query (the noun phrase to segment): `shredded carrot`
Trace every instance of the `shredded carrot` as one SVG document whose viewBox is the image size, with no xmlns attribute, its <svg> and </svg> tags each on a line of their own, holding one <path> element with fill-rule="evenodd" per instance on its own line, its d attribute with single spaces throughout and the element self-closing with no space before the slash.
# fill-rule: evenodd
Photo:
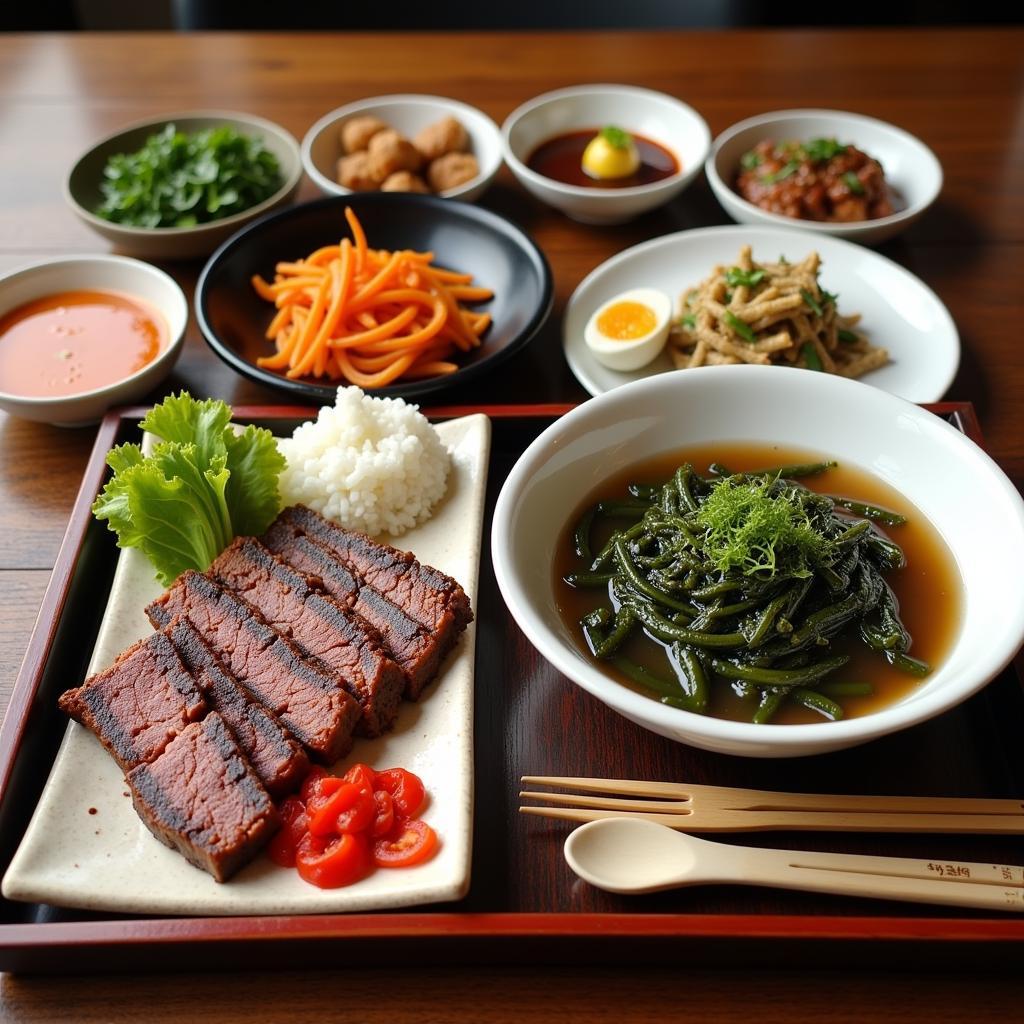
<svg viewBox="0 0 1024 1024">
<path fill-rule="evenodd" d="M 433 266 L 434 253 L 370 249 L 363 229 L 351 207 L 344 212 L 352 235 L 336 245 L 322 246 L 304 258 L 278 262 L 273 283 L 254 275 L 252 285 L 259 296 L 277 308 L 265 335 L 275 343 L 276 353 L 256 360 L 261 367 L 285 371 L 289 378 L 308 377 L 342 380 L 367 388 L 383 387 L 404 376 L 413 379 L 453 373 L 459 366 L 451 357 L 479 346 L 491 322 L 490 314 L 473 312 L 462 307 L 459 302 L 485 302 L 494 296 L 489 289 L 472 285 L 472 275 Z"/>
</svg>

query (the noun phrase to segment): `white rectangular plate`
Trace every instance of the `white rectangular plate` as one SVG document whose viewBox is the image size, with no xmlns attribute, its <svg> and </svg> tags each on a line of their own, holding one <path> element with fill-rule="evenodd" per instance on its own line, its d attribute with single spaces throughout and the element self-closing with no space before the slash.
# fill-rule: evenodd
<svg viewBox="0 0 1024 1024">
<path fill-rule="evenodd" d="M 441 842 L 438 854 L 429 862 L 411 869 L 379 870 L 352 886 L 324 891 L 302 881 L 294 870 L 281 869 L 262 855 L 223 885 L 156 840 L 136 814 L 120 769 L 88 729 L 70 723 L 29 827 L 2 883 L 6 898 L 103 911 L 199 916 L 297 914 L 379 910 L 461 899 L 469 888 L 473 805 L 473 677 L 476 627 L 472 623 L 445 662 L 438 677 L 417 703 L 403 703 L 394 730 L 375 740 L 359 739 L 341 767 L 359 760 L 377 768 L 401 766 L 421 776 L 430 798 L 422 817 L 435 829 Z M 393 542 L 461 582 L 475 611 L 491 424 L 485 415 L 475 415 L 439 424 L 437 429 L 453 457 L 447 492 L 432 518 Z M 137 550 L 122 550 L 89 669 L 90 674 L 110 665 L 119 652 L 152 630 L 142 609 L 162 591 L 147 560 Z"/>
</svg>

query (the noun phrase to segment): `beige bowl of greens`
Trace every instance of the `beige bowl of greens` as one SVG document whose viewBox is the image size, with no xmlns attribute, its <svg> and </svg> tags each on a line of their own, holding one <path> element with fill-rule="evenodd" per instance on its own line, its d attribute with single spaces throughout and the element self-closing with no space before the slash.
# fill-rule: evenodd
<svg viewBox="0 0 1024 1024">
<path fill-rule="evenodd" d="M 170 115 L 129 125 L 96 144 L 75 162 L 65 182 L 65 197 L 78 218 L 126 254 L 151 259 L 188 259 L 206 256 L 244 225 L 267 212 L 293 201 L 302 173 L 298 143 L 288 131 L 265 119 L 233 112 L 205 111 Z"/>
</svg>

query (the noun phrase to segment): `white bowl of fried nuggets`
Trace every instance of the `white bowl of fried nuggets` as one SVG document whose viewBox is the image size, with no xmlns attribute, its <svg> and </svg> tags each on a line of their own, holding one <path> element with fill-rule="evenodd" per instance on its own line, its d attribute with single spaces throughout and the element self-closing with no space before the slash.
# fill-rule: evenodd
<svg viewBox="0 0 1024 1024">
<path fill-rule="evenodd" d="M 400 191 L 430 193 L 466 201 L 475 201 L 491 183 L 502 163 L 500 132 L 492 119 L 472 106 L 444 97 L 408 94 L 378 97 L 349 104 L 324 115 L 308 131 L 302 143 L 302 161 L 308 175 L 326 194 L 345 195 L 361 191 Z"/>
</svg>

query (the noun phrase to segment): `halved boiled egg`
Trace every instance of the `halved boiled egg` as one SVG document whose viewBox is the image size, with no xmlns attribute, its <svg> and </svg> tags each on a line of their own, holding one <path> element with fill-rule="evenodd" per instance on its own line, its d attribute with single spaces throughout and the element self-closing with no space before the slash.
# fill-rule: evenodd
<svg viewBox="0 0 1024 1024">
<path fill-rule="evenodd" d="M 590 318 L 584 330 L 584 341 L 599 362 L 612 369 L 623 371 L 635 370 L 651 362 L 661 353 L 668 337 L 671 313 L 671 301 L 665 293 L 651 288 L 638 288 L 624 292 L 600 306 Z"/>
</svg>

